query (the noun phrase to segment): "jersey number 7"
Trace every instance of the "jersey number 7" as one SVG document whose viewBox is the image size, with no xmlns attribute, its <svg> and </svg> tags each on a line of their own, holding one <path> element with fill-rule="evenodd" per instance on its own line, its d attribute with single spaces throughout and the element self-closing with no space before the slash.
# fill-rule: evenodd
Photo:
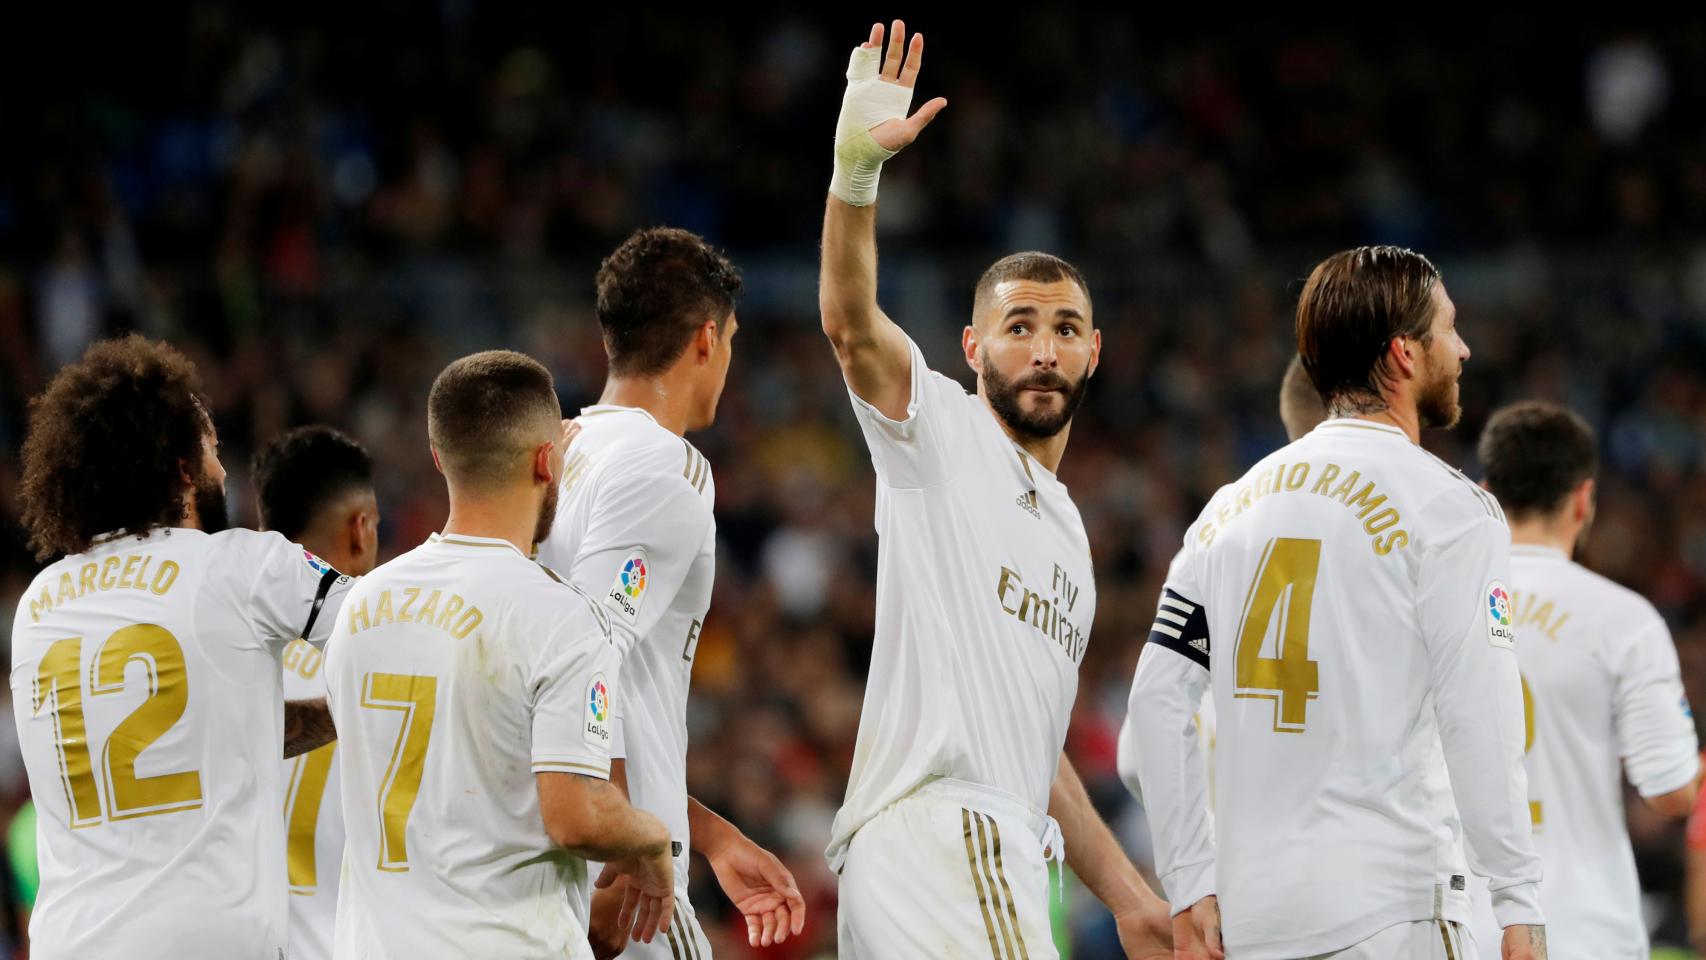
<svg viewBox="0 0 1706 960">
<path fill-rule="evenodd" d="M 368 673 L 364 678 L 361 706 L 365 708 L 401 712 L 403 717 L 388 767 L 380 783 L 378 801 L 381 843 L 377 868 L 388 872 L 406 872 L 409 868 L 406 841 L 406 824 L 417 799 L 436 709 L 437 677 L 380 673 Z"/>
<path fill-rule="evenodd" d="M 1319 539 L 1276 538 L 1267 543 L 1256 578 L 1248 592 L 1236 645 L 1235 698 L 1274 700 L 1274 732 L 1304 732 L 1307 702 L 1317 698 L 1319 689 L 1319 663 L 1308 658 L 1310 616 L 1322 545 Z M 1268 638 L 1274 634 L 1277 620 L 1277 657 L 1261 656 Z"/>
</svg>

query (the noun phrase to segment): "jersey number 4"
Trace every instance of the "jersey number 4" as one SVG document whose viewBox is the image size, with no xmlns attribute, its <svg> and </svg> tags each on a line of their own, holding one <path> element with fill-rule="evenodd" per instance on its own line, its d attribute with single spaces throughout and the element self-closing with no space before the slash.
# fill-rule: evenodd
<svg viewBox="0 0 1706 960">
<path fill-rule="evenodd" d="M 135 624 L 114 632 L 97 650 L 88 674 L 88 695 L 98 697 L 124 692 L 127 668 L 135 661 L 145 670 L 148 696 L 113 729 L 100 751 L 100 773 L 96 769 L 83 709 L 82 637 L 67 638 L 51 644 L 39 664 L 32 697 L 33 714 L 38 715 L 51 704 L 60 772 L 70 811 L 70 824 L 74 829 L 103 823 L 103 793 L 106 799 L 104 819 L 109 822 L 197 808 L 204 802 L 199 771 L 193 770 L 138 777 L 135 771 L 136 759 L 183 718 L 190 692 L 182 647 L 173 634 L 157 624 Z"/>
<path fill-rule="evenodd" d="M 1248 593 L 1236 646 L 1235 698 L 1274 700 L 1274 731 L 1303 733 L 1305 726 L 1307 702 L 1319 696 L 1319 663 L 1308 658 L 1309 632 L 1312 601 L 1320 563 L 1321 541 L 1316 539 L 1275 538 L 1266 546 L 1258 573 Z M 1261 655 L 1271 636 L 1278 656 L 1268 657 Z"/>
</svg>

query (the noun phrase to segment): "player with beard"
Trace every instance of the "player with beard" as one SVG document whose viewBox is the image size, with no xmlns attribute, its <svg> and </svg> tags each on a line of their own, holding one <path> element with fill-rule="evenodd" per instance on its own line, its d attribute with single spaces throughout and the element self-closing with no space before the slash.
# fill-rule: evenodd
<svg viewBox="0 0 1706 960">
<path fill-rule="evenodd" d="M 13 635 L 12 693 L 15 718 L 37 812 L 41 886 L 31 922 L 32 956 L 53 959 L 109 954 L 117 943 L 130 958 L 211 956 L 276 960 L 286 949 L 284 830 L 278 811 L 281 748 L 290 757 L 324 744 L 333 732 L 323 704 L 283 704 L 279 655 L 296 637 L 323 644 L 351 580 L 277 533 L 225 529 L 224 478 L 213 425 L 200 400 L 194 367 L 171 347 L 134 336 L 95 344 L 80 361 L 63 368 L 34 403 L 23 451 L 22 516 L 39 558 L 62 555 L 35 578 L 18 608 Z"/>
<path fill-rule="evenodd" d="M 645 942 L 669 924 L 673 865 L 669 832 L 659 818 L 633 808 L 609 781 L 611 729 L 618 661 L 607 618 L 592 599 L 528 556 L 553 525 L 562 460 L 574 427 L 562 420 L 551 376 L 539 363 L 519 353 L 489 350 L 454 361 L 435 380 L 428 400 L 428 432 L 434 461 L 446 478 L 451 508 L 443 532 L 364 577 L 342 608 L 325 664 L 329 699 L 340 731 L 341 800 L 347 835 L 337 911 L 335 956 L 378 958 L 592 956 L 586 927 L 587 859 L 617 863 L 630 879 L 620 917 Z"/>
<path fill-rule="evenodd" d="M 977 284 L 962 351 L 978 382 L 975 395 L 928 367 L 919 349 L 876 303 L 875 190 L 881 163 L 912 141 L 944 105 L 938 98 L 907 117 L 924 43 L 918 35 L 906 51 L 904 24 L 895 21 L 885 62 L 881 24 L 852 56 L 823 231 L 820 310 L 877 474 L 878 584 L 872 661 L 847 793 L 827 855 L 840 876 L 839 945 L 842 958 L 990 955 L 1001 960 L 1055 957 L 1047 912 L 1048 860 L 1062 858 L 1112 911 L 1129 957 L 1170 957 L 1165 906 L 1143 882 L 1096 813 L 1062 749 L 1096 603 L 1089 541 L 1067 489 L 1056 477 L 1073 418 L 1096 366 L 1100 343 L 1086 281 L 1070 263 L 1046 253 L 1020 253 L 995 262 Z"/>
<path fill-rule="evenodd" d="M 1522 759 L 1524 728 L 1508 590 L 1510 531 L 1495 499 L 1419 446 L 1421 428 L 1453 426 L 1459 418 L 1458 380 L 1469 350 L 1455 329 L 1456 312 L 1437 269 L 1420 254 L 1394 247 L 1364 247 L 1337 253 L 1313 269 L 1295 311 L 1299 355 L 1332 418 L 1216 493 L 1184 538 L 1184 552 L 1171 569 L 1134 681 L 1121 769 L 1136 777 L 1153 832 L 1158 872 L 1173 905 L 1179 957 L 1221 957 L 1222 921 L 1226 955 L 1245 960 L 1288 958 L 1462 958 L 1473 955 L 1467 884 L 1469 869 L 1489 877 L 1507 960 L 1546 956 Z M 1217 721 L 1214 817 L 1205 811 L 1206 779 L 1191 718 L 1205 689 L 1212 689 Z"/>
</svg>

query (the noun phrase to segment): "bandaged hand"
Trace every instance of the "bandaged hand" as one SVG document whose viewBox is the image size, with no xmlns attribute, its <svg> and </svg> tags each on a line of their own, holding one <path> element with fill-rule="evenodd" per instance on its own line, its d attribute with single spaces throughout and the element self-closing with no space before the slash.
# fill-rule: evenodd
<svg viewBox="0 0 1706 960">
<path fill-rule="evenodd" d="M 915 139 L 922 130 L 948 102 L 942 98 L 932 99 L 911 116 L 907 116 L 922 58 L 923 34 L 913 36 L 910 49 L 906 50 L 904 22 L 898 20 L 894 22 L 885 59 L 883 55 L 883 26 L 874 24 L 869 41 L 853 50 L 847 73 L 848 82 L 836 131 L 834 172 L 829 192 L 851 206 L 866 206 L 875 202 L 882 164 Z"/>
</svg>

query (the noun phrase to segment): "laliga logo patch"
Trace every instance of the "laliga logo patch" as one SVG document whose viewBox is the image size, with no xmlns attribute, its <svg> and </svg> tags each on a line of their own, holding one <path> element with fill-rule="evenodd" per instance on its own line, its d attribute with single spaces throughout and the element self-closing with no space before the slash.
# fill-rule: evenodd
<svg viewBox="0 0 1706 960">
<path fill-rule="evenodd" d="M 648 570 L 647 559 L 643 551 L 637 550 L 629 556 L 620 569 L 607 595 L 607 606 L 631 625 L 636 624 L 648 581 Z"/>
<path fill-rule="evenodd" d="M 323 576 L 332 570 L 331 566 L 323 560 L 304 548 L 303 553 L 308 567 L 318 575 Z"/>
<path fill-rule="evenodd" d="M 610 707 L 610 692 L 601 673 L 595 675 L 588 689 L 585 703 L 584 738 L 587 743 L 600 747 L 607 747 L 611 738 L 609 725 Z"/>
<path fill-rule="evenodd" d="M 1490 644 L 1513 650 L 1516 639 L 1513 622 L 1511 596 L 1502 582 L 1495 580 L 1488 585 L 1487 600 L 1488 639 Z"/>
</svg>

